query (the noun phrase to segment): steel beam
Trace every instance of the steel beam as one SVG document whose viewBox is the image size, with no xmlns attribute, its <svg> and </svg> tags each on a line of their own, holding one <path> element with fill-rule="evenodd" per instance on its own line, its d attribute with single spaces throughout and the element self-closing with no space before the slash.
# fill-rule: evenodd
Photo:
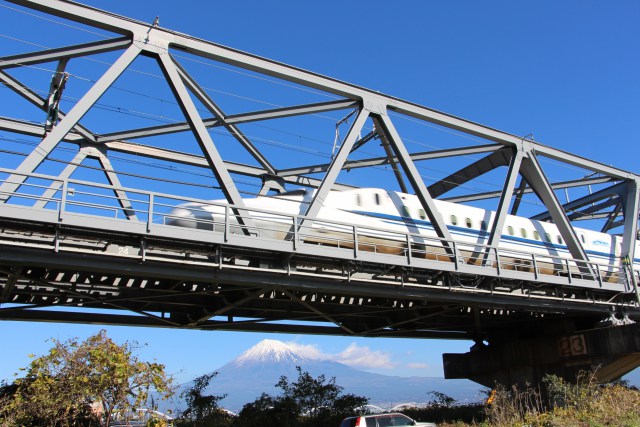
<svg viewBox="0 0 640 427">
<path fill-rule="evenodd" d="M 259 195 L 263 196 L 267 195 L 270 190 L 274 190 L 280 193 L 284 193 L 286 190 L 285 186 L 285 182 L 283 179 L 276 176 L 268 175 L 262 175 L 262 186 L 259 192 Z"/>
<path fill-rule="evenodd" d="M 22 271 L 22 267 L 18 267 L 6 271 L 7 277 L 6 282 L 2 290 L 0 301 L 0 303 L 6 303 L 10 302 L 10 298 L 12 294 L 16 284 L 18 281 L 18 276 Z"/>
<path fill-rule="evenodd" d="M 232 115 L 226 117 L 224 123 L 234 125 L 256 121 L 310 114 L 314 112 L 330 111 L 338 109 L 348 108 L 357 104 L 352 101 L 339 101 L 341 102 L 325 103 L 323 107 L 320 104 L 313 104 L 284 108 Z M 107 142 L 125 139 L 134 139 L 181 132 L 187 131 L 191 129 L 187 122 L 172 124 L 141 128 L 132 130 L 115 132 L 97 136 L 98 142 Z M 223 121 L 216 118 L 203 119 L 203 123 L 208 127 L 216 127 L 223 126 Z M 317 105 L 317 109 L 312 106 Z"/>
<path fill-rule="evenodd" d="M 241 306 L 246 303 L 257 299 L 268 290 L 265 288 L 260 288 L 257 292 L 253 292 L 242 298 L 236 301 L 230 302 L 224 297 L 224 306 L 212 312 L 208 311 L 205 305 L 196 308 L 200 311 L 194 315 L 188 315 L 187 317 L 191 320 L 188 325 L 189 327 L 196 326 L 207 321 L 213 317 L 223 315 Z"/>
<path fill-rule="evenodd" d="M 179 63 L 174 59 L 178 72 L 184 83 L 188 88 L 200 101 L 228 131 L 249 153 L 265 170 L 267 173 L 274 174 L 275 170 L 271 164 L 244 134 L 240 130 L 237 126 L 226 122 L 224 113 L 219 107 L 199 85 L 195 81 Z"/>
<path fill-rule="evenodd" d="M 346 100 L 339 100 L 308 104 L 303 104 L 294 106 L 242 113 L 226 116 L 226 122 L 233 125 L 258 121 L 270 120 L 305 115 L 311 115 L 324 112 L 355 108 L 359 108 L 360 102 L 348 99 Z"/>
<path fill-rule="evenodd" d="M 627 187 L 625 196 L 622 199 L 622 204 L 624 211 L 624 227 L 621 251 L 621 256 L 623 257 L 627 256 L 631 262 L 635 259 L 636 254 L 635 253 L 636 242 L 638 241 L 638 221 L 640 197 L 640 189 L 637 181 L 630 180 L 626 182 Z"/>
<path fill-rule="evenodd" d="M 0 117 L 0 130 L 8 131 L 14 133 L 37 137 L 41 138 L 44 132 L 44 126 L 23 121 L 4 117 Z M 86 139 L 72 129 L 62 140 L 66 142 L 78 143 Z"/>
<path fill-rule="evenodd" d="M 356 142 L 352 148 L 352 152 L 356 151 L 363 146 L 368 142 L 376 138 L 378 138 L 378 136 L 377 132 L 373 131 L 371 131 Z"/>
<path fill-rule="evenodd" d="M 610 177 L 599 177 L 597 178 L 587 178 L 576 180 L 564 181 L 550 184 L 554 190 L 581 187 L 583 186 L 600 184 L 613 182 Z M 500 197 L 503 191 L 492 191 L 490 192 L 486 192 L 474 194 L 444 198 L 441 199 L 447 201 L 454 203 L 462 203 L 466 202 L 496 198 Z M 534 191 L 530 188 L 525 188 L 522 194 L 529 194 Z"/>
<path fill-rule="evenodd" d="M 341 329 L 342 329 L 351 335 L 355 335 L 355 332 L 341 323 L 335 319 L 319 310 L 296 296 L 294 293 L 287 290 L 283 290 L 282 292 L 293 300 L 319 316 L 330 322 L 334 324 Z"/>
<path fill-rule="evenodd" d="M 563 205 L 564 212 L 568 212 L 576 210 L 582 207 L 613 196 L 625 197 L 628 186 L 627 188 L 627 182 L 623 182 L 606 188 L 572 201 Z M 529 218 L 533 220 L 548 221 L 551 217 L 549 211 L 545 211 Z"/>
<path fill-rule="evenodd" d="M 270 271 L 258 268 L 214 268 L 194 265 L 188 268 L 181 264 L 141 262 L 137 259 L 127 259 L 82 253 L 55 253 L 49 250 L 24 247 L 16 247 L 12 250 L 0 250 L 0 263 L 8 267 L 18 265 L 35 266 L 74 273 L 98 271 L 105 275 L 125 276 L 165 280 L 177 280 L 207 284 L 248 287 L 265 287 L 306 292 L 324 292 L 341 296 L 373 298 L 408 299 L 412 301 L 428 301 L 439 304 L 451 304 L 476 305 L 489 308 L 520 310 L 531 310 L 536 312 L 555 313 L 563 311 L 577 315 L 611 314 L 611 304 L 588 303 L 567 299 L 558 299 L 552 303 L 542 303 L 539 299 L 527 297 L 524 293 L 513 295 L 465 292 L 453 292 L 445 286 L 437 288 L 433 286 L 390 286 L 386 284 L 368 283 L 354 279 L 345 286 L 347 278 L 322 275 L 287 275 L 280 271 Z M 636 312 L 633 307 L 628 307 Z"/>
<path fill-rule="evenodd" d="M 594 204 L 584 209 L 580 210 L 575 210 L 570 214 L 567 215 L 571 221 L 578 221 L 583 219 L 586 217 L 587 219 L 600 218 L 608 217 L 611 212 L 601 212 L 605 209 L 613 207 L 617 207 L 620 203 L 619 198 L 610 197 L 603 202 L 602 203 Z"/>
<path fill-rule="evenodd" d="M 625 171 L 579 156 L 557 149 L 551 147 L 535 143 L 535 150 L 537 156 L 542 156 L 556 160 L 598 173 L 605 175 L 616 180 L 624 180 L 633 179 L 638 180 L 638 175 Z"/>
<path fill-rule="evenodd" d="M 487 145 L 430 151 L 410 154 L 411 159 L 414 161 L 439 159 L 460 156 L 476 154 L 496 151 L 503 146 L 496 144 Z M 331 164 L 323 164 L 278 170 L 278 175 L 283 177 L 301 175 L 326 171 Z M 380 157 L 356 160 L 345 161 L 344 169 L 353 169 L 376 166 L 386 165 L 390 163 L 389 157 Z M 397 162 L 397 156 L 392 159 Z"/>
<path fill-rule="evenodd" d="M 451 250 L 452 238 L 444 221 L 408 152 L 404 146 L 400 136 L 387 115 L 376 115 L 374 118 L 374 123 L 380 134 L 384 133 L 387 137 L 392 147 L 399 162 L 403 167 L 405 174 L 421 204 L 431 222 L 435 232 L 442 240 L 443 246 L 448 250 L 450 255 L 453 256 L 453 251 Z"/>
<path fill-rule="evenodd" d="M 103 304 L 108 307 L 126 311 L 134 312 L 141 315 L 155 319 L 159 321 L 175 327 L 180 325 L 167 319 L 155 315 L 147 312 L 136 310 L 131 307 L 124 304 L 111 302 L 106 298 L 101 298 L 88 293 L 80 292 L 75 290 L 71 287 L 52 283 L 47 281 L 34 279 L 29 277 L 26 277 L 30 282 L 36 285 L 48 287 L 56 289 L 60 291 L 64 294 L 70 294 L 99 304 Z M 15 276 L 19 279 L 25 279 L 24 273 L 15 273 Z M 0 269 L 0 272 L 7 274 L 13 274 L 9 271 Z"/>
<path fill-rule="evenodd" d="M 186 118 L 190 125 L 207 161 L 219 184 L 224 195 L 229 203 L 235 206 L 234 212 L 238 221 L 247 227 L 242 227 L 244 234 L 250 234 L 250 228 L 256 227 L 245 208 L 244 202 L 215 145 L 208 132 L 186 87 L 182 81 L 177 67 L 168 53 L 161 53 L 156 58 Z"/>
<path fill-rule="evenodd" d="M 175 327 L 156 319 L 144 316 L 121 314 L 110 314 L 102 312 L 91 311 L 83 313 L 79 312 L 58 312 L 47 310 L 29 310 L 24 312 L 10 313 L 0 313 L 0 320 L 43 322 L 50 322 L 99 324 L 119 326 L 156 327 Z M 297 333 L 302 334 L 325 335 L 347 335 L 346 331 L 336 326 L 273 323 L 214 321 L 206 321 L 195 326 L 187 325 L 178 326 L 184 328 L 208 331 L 231 331 Z M 400 330 L 391 335 L 395 337 L 418 338 L 451 339 L 471 339 L 469 335 L 462 331 L 434 330 L 406 331 Z M 383 332 L 379 334 L 373 333 L 367 336 L 389 336 Z"/>
<path fill-rule="evenodd" d="M 401 172 L 399 169 L 388 139 L 386 134 L 380 132 L 379 136 L 382 142 L 382 145 L 386 154 L 387 159 L 388 163 L 391 167 L 397 182 L 402 193 L 408 193 L 408 190 Z"/>
<path fill-rule="evenodd" d="M 0 69 L 5 69 L 47 62 L 57 61 L 63 58 L 68 59 L 107 52 L 125 48 L 131 44 L 131 39 L 128 37 L 122 37 L 108 40 L 75 45 L 66 47 L 47 50 L 16 55 L 0 58 Z"/>
<path fill-rule="evenodd" d="M 369 112 L 365 110 L 359 110 L 356 118 L 350 128 L 349 131 L 339 149 L 324 177 L 321 184 L 315 193 L 312 200 L 303 215 L 309 219 L 315 219 L 324 203 L 327 196 L 331 190 L 350 152 L 353 145 L 356 141 L 360 132 L 369 116 Z M 304 221 L 300 222 L 301 227 Z"/>
<path fill-rule="evenodd" d="M 75 3 L 49 0 L 7 0 L 13 3 L 85 24 L 117 33 L 140 38 L 150 51 L 154 51 L 156 45 L 165 45 L 200 56 L 331 93 L 354 100 L 360 100 L 368 104 L 374 104 L 399 113 L 457 130 L 508 146 L 520 147 L 522 138 L 466 120 L 396 98 L 382 95 L 374 91 L 280 63 L 192 37 Z M 537 153 L 595 171 L 602 173 L 616 179 L 639 179 L 633 174 L 535 143 L 531 143 Z"/>
<path fill-rule="evenodd" d="M 521 167 L 521 173 L 525 178 L 533 190 L 544 204 L 548 208 L 552 218 L 565 242 L 573 258 L 580 261 L 590 261 L 581 243 L 567 216 L 557 198 L 550 184 L 546 178 L 534 154 L 530 151 L 527 156 L 523 159 Z M 585 266 L 580 266 L 582 271 Z"/>
<path fill-rule="evenodd" d="M 527 183 L 523 176 L 517 188 L 511 211 L 511 215 L 517 215 L 517 213 L 523 197 L 527 188 Z"/>
<path fill-rule="evenodd" d="M 490 247 L 497 247 L 501 239 L 509 208 L 513 195 L 521 164 L 522 164 L 523 154 L 520 150 L 513 150 L 511 159 L 509 165 L 509 169 L 505 181 L 501 197 L 491 226 L 489 238 L 487 245 Z"/>
<path fill-rule="evenodd" d="M 41 97 L 16 79 L 0 69 L 0 80 L 3 84 L 46 113 L 46 108 L 47 100 Z M 88 141 L 95 141 L 95 137 L 93 133 L 77 122 L 73 129 L 73 130 L 83 136 Z M 65 113 L 62 111 L 58 111 L 58 116 L 61 120 L 65 117 Z M 42 137 L 44 131 L 44 127 L 43 130 L 38 136 Z"/>
<path fill-rule="evenodd" d="M 63 181 L 67 180 L 87 156 L 87 150 L 80 149 L 75 156 L 58 176 L 58 180 L 54 181 L 36 201 L 33 206 L 35 209 L 43 209 L 50 202 L 52 202 L 55 195 L 63 186 Z"/>
<path fill-rule="evenodd" d="M 106 154 L 94 149 L 97 153 L 95 156 L 98 160 L 109 182 L 113 188 L 113 191 L 127 219 L 131 221 L 137 221 L 137 217 L 135 211 L 124 190 L 122 190 L 122 186 L 115 171 L 112 166 Z"/>
<path fill-rule="evenodd" d="M 226 116 L 224 122 L 228 125 L 235 125 L 239 124 L 265 120 L 297 116 L 344 109 L 353 107 L 358 105 L 358 103 L 350 100 L 345 101 L 335 101 L 313 104 L 307 104 L 283 108 L 272 109 Z M 142 128 L 99 135 L 96 137 L 98 142 L 105 142 L 117 141 L 125 139 L 134 139 L 182 132 L 192 130 L 187 122 L 179 123 Z M 222 119 L 214 118 L 202 119 L 206 127 L 219 127 L 223 125 Z"/>
<path fill-rule="evenodd" d="M 120 142 L 109 142 L 105 144 L 110 150 L 135 155 L 139 155 L 162 160 L 194 166 L 208 168 L 210 167 L 205 157 L 195 155 L 187 153 L 159 148 L 128 142 L 122 141 Z M 256 167 L 225 161 L 225 166 L 230 173 L 260 178 L 265 174 L 264 169 Z M 321 181 L 317 179 L 304 177 L 292 177 L 283 177 L 284 182 L 292 184 L 316 188 L 320 186 Z M 338 190 L 346 190 L 354 188 L 353 186 L 335 183 L 334 188 Z"/>
<path fill-rule="evenodd" d="M 54 0 L 10 0 L 10 1 L 80 22 L 126 35 L 124 39 L 115 39 L 100 46 L 79 45 L 61 49 L 55 52 L 49 51 L 9 58 L 7 67 L 17 65 L 19 59 L 36 61 L 52 57 L 63 52 L 72 55 L 95 53 L 98 49 L 106 49 L 110 42 L 132 43 L 125 55 L 135 46 L 144 54 L 156 58 L 188 122 L 103 135 L 96 140 L 110 149 L 135 154 L 143 153 L 149 157 L 206 167 L 212 170 L 228 201 L 239 207 L 233 211 L 240 216 L 240 222 L 252 227 L 251 218 L 243 218 L 246 210 L 239 193 L 231 177 L 231 173 L 245 174 L 258 177 L 267 172 L 274 183 L 283 189 L 283 182 L 295 182 L 319 186 L 306 212 L 311 219 L 316 218 L 325 199 L 333 189 L 339 188 L 335 181 L 344 168 L 370 166 L 374 164 L 391 164 L 402 189 L 406 191 L 402 174 L 395 164 L 400 163 L 404 173 L 447 250 L 453 256 L 454 248 L 447 227 L 435 206 L 434 198 L 478 175 L 496 167 L 495 162 L 507 164 L 506 150 L 515 152 L 510 161 L 510 169 L 501 192 L 500 205 L 492 226 L 491 243 L 497 245 L 512 196 L 519 169 L 531 187 L 550 210 L 550 217 L 556 222 L 574 257 L 579 260 L 587 259 L 579 241 L 553 191 L 555 187 L 547 181 L 535 155 L 560 156 L 562 161 L 585 167 L 585 162 L 579 157 L 548 150 L 542 145 L 496 130 L 350 84 L 200 40 L 143 23 L 127 19 L 68 1 Z M 352 314 L 349 309 L 330 311 L 336 306 L 323 306 L 318 303 L 305 301 L 305 297 L 299 298 L 297 292 L 311 292 L 315 295 L 324 290 L 332 293 L 330 297 L 343 295 L 374 299 L 378 296 L 382 298 L 393 298 L 393 308 L 401 307 L 405 303 L 400 298 L 410 298 L 411 302 L 454 303 L 474 308 L 478 317 L 477 307 L 514 308 L 523 312 L 547 313 L 559 317 L 562 310 L 591 316 L 609 312 L 613 308 L 624 308 L 628 301 L 622 296 L 617 302 L 605 301 L 613 290 L 600 287 L 596 280 L 586 286 L 592 294 L 586 299 L 581 279 L 550 277 L 541 292 L 548 289 L 560 279 L 575 292 L 575 301 L 569 302 L 542 293 L 526 295 L 525 288 L 518 290 L 510 280 L 516 281 L 522 279 L 540 280 L 532 272 L 499 271 L 488 273 L 489 269 L 455 262 L 455 266 L 436 265 L 430 261 L 414 258 L 410 254 L 398 262 L 389 255 L 368 253 L 352 254 L 347 250 L 338 253 L 334 248 L 318 248 L 312 245 L 291 246 L 288 242 L 262 241 L 243 236 L 232 236 L 228 241 L 219 236 L 197 234 L 198 230 L 177 229 L 167 226 L 158 227 L 152 231 L 143 224 L 129 224 L 123 221 L 116 222 L 109 219 L 109 225 L 96 225 L 96 230 L 104 236 L 111 231 L 117 234 L 121 240 L 129 242 L 142 238 L 155 240 L 160 245 L 172 245 L 171 238 L 180 235 L 177 241 L 197 248 L 196 255 L 200 260 L 193 261 L 175 253 L 166 254 L 175 264 L 153 260 L 142 262 L 138 259 L 117 258 L 99 251 L 90 254 L 95 248 L 81 248 L 86 252 L 70 254 L 71 246 L 63 247 L 63 252 L 54 254 L 48 241 L 42 245 L 49 249 L 22 247 L 16 238 L 9 236 L 4 248 L 15 248 L 20 252 L 15 254 L 8 250 L 1 251 L 1 263 L 7 266 L 6 273 L 12 268 L 20 267 L 29 256 L 22 256 L 24 250 L 35 259 L 42 259 L 31 264 L 36 272 L 38 268 L 63 269 L 66 262 L 69 269 L 63 274 L 73 274 L 77 271 L 92 271 L 92 267 L 99 266 L 101 272 L 112 271 L 114 275 L 121 274 L 123 269 L 127 269 L 127 274 L 138 274 L 146 280 L 163 276 L 181 280 L 190 277 L 201 282 L 196 285 L 200 290 L 212 284 L 229 288 L 251 286 L 277 289 L 266 303 L 251 298 L 247 302 L 248 307 L 236 307 L 228 311 L 255 316 L 253 320 L 245 324 L 272 330 L 280 326 L 261 325 L 256 321 L 256 317 L 271 316 L 269 320 L 278 320 L 292 306 L 294 314 L 289 319 L 300 322 L 309 319 L 315 321 L 330 320 L 340 327 L 344 317 L 363 315 L 356 309 Z M 184 51 L 206 58 L 222 62 L 335 94 L 348 99 L 326 103 L 298 106 L 226 116 L 193 79 L 177 65 L 169 53 L 169 49 Z M 344 108 L 358 106 L 360 111 L 337 155 L 331 164 L 314 166 L 284 171 L 276 171 L 246 137 L 237 132 L 236 124 Z M 455 177 L 453 185 L 438 183 L 426 188 L 415 163 L 419 159 L 440 158 L 452 155 L 457 150 L 445 150 L 437 152 L 410 154 L 406 148 L 388 115 L 390 111 L 416 118 L 475 135 L 498 143 L 484 146 L 485 151 L 494 153 L 459 171 L 464 177 Z M 213 241 L 217 250 L 235 250 L 238 257 L 244 260 L 255 255 L 261 260 L 271 260 L 281 255 L 299 257 L 293 260 L 311 263 L 319 262 L 330 269 L 338 259 L 346 265 L 357 265 L 368 275 L 372 268 L 380 269 L 396 267 L 405 271 L 425 269 L 411 276 L 411 280 L 422 280 L 422 274 L 428 275 L 429 283 L 412 282 L 407 286 L 399 280 L 379 280 L 372 272 L 370 277 L 359 282 L 357 278 L 338 273 L 339 269 L 329 274 L 315 276 L 307 270 L 300 273 L 285 270 L 279 265 L 271 269 L 239 265 L 224 265 L 213 260 L 201 261 L 211 253 Z M 83 99 L 53 131 L 57 133 L 55 138 L 45 138 L 31 160 L 26 159 L 22 166 L 9 179 L 26 172 L 33 171 L 62 140 L 77 140 L 74 127 L 89 140 L 95 140 L 92 134 L 76 125 L 83 115 L 99 97 L 101 93 L 97 92 L 94 101 Z M 204 153 L 204 157 L 117 141 L 124 136 L 128 138 L 141 138 L 145 136 L 166 134 L 180 131 L 192 131 Z M 91 229 L 85 216 L 79 220 L 71 215 L 65 216 L 65 222 L 56 221 L 55 215 L 45 216 L 53 212 L 43 212 L 8 204 L 1 209 L 11 214 L 4 218 L 7 223 L 18 224 L 22 227 L 30 220 L 29 227 L 36 223 L 40 226 L 55 225 L 57 231 L 78 227 L 85 233 Z M 264 168 L 256 168 L 224 162 L 206 129 L 213 126 L 225 126 L 258 161 Z M 628 203 L 625 207 L 625 243 L 633 246 L 633 233 L 637 232 L 638 198 L 638 184 L 640 180 L 638 176 L 593 162 L 586 165 L 604 174 L 609 173 L 608 180 L 621 180 L 624 175 L 634 186 L 625 199 Z M 384 143 L 387 156 L 380 159 L 367 159 L 353 163 L 347 160 L 349 154 L 357 149 L 360 145 L 355 136 L 368 118 L 372 117 L 377 130 Z M 445 285 L 449 277 L 475 273 L 493 275 L 494 279 L 507 289 L 493 293 L 493 288 L 465 289 L 462 285 L 453 291 Z M 50 285 L 55 288 L 29 294 L 29 286 L 49 286 L 46 282 L 38 280 L 34 272 L 35 281 L 25 275 L 16 283 L 14 279 L 5 280 L 5 286 L 14 280 L 12 292 L 19 286 L 21 298 L 32 295 L 40 301 L 44 301 L 50 295 L 64 294 L 67 283 L 61 286 L 56 282 Z M 215 307 L 219 305 L 207 305 L 211 300 L 202 301 L 203 293 L 194 293 L 189 300 L 173 301 L 165 300 L 161 302 L 176 308 L 176 317 L 182 319 L 190 313 L 202 313 L 202 306 Z M 114 298 L 94 298 L 88 303 L 107 307 L 112 303 L 122 304 L 117 309 L 138 309 L 139 313 L 147 315 L 141 308 L 158 307 L 160 303 L 149 305 L 125 300 L 126 296 L 124 292 Z M 81 293 L 73 288 L 74 282 L 69 283 L 71 299 L 81 304 L 91 297 L 90 278 L 86 283 L 81 281 Z M 192 96 L 198 97 L 216 117 L 204 119 L 197 113 Z M 473 330 L 473 325 L 462 325 L 446 320 L 450 334 L 459 333 L 468 337 L 472 334 L 457 329 Z M 298 176 L 326 171 L 325 177 L 321 182 Z M 205 321 L 197 327 L 219 328 L 222 322 Z M 142 286 L 135 291 L 140 299 L 144 298 L 150 290 Z M 99 157 L 104 169 L 108 171 L 112 169 L 106 157 Z M 242 329 L 241 322 L 226 322 L 229 329 Z M 332 333 L 355 333 L 350 329 L 331 328 Z M 130 205 L 123 205 L 126 195 L 116 194 L 125 212 Z M 401 324 L 405 318 L 398 312 L 392 325 Z M 97 278 L 97 288 L 113 292 Z M 158 324 L 164 323 L 156 318 L 137 321 Z M 108 177 L 114 186 L 119 187 L 116 175 Z M 106 84 L 104 90 L 115 80 L 114 71 L 109 71 L 111 82 Z M 168 325 L 181 327 L 190 325 L 171 321 Z M 415 335 L 433 333 L 433 331 L 416 330 Z M 18 124 L 24 133 L 30 131 L 25 124 Z M 469 154 L 471 149 L 458 149 L 460 154 Z M 55 238 L 55 251 L 58 251 L 58 235 L 56 231 Z M 24 240 L 35 242 L 37 238 L 23 236 Z M 283 251 L 278 255 L 273 257 L 273 250 Z M 21 182 L 9 190 L 16 191 Z M 533 289 L 533 285 L 526 285 L 529 292 Z M 17 217 L 14 213 L 23 214 L 27 217 Z M 169 251 L 175 251 L 177 246 L 172 246 Z M 623 288 L 621 284 L 609 285 Z M 363 314 L 373 319 L 373 314 Z M 478 153 L 482 148 L 473 147 Z M 356 254 L 358 263 L 353 264 Z M 265 309 L 267 303 L 274 305 Z M 374 321 L 376 328 L 381 323 Z M 127 230 L 131 232 L 131 236 L 126 235 Z M 191 268 L 183 268 L 187 263 Z M 125 287 L 114 286 L 118 290 Z M 291 302 L 297 302 L 301 308 Z M 170 290 L 173 283 L 168 283 Z M 635 311 L 638 307 L 630 306 Z"/>
<path fill-rule="evenodd" d="M 176 163 L 205 168 L 210 168 L 207 160 L 202 156 L 161 148 L 153 147 L 126 141 L 116 141 L 103 144 L 111 151 L 146 157 Z M 4 130 L 40 138 L 43 132 L 43 126 L 7 118 L 0 117 L 0 130 Z M 226 161 L 225 164 L 229 172 L 259 178 L 264 175 L 264 170 L 260 168 Z M 318 187 L 322 181 L 312 178 L 284 177 L 282 181 L 292 184 L 313 187 Z M 71 130 L 62 140 L 66 142 L 79 143 L 84 141 L 83 137 Z M 347 190 L 355 187 L 341 184 L 334 184 L 336 190 Z"/>
<path fill-rule="evenodd" d="M 601 232 L 605 233 L 614 228 L 618 226 L 616 220 L 619 215 L 622 211 L 622 200 L 617 205 L 609 214 L 606 221 L 601 230 Z"/>
<path fill-rule="evenodd" d="M 113 83 L 135 59 L 141 51 L 137 46 L 131 45 L 93 86 L 58 124 L 24 160 L 16 170 L 0 187 L 0 201 L 6 202 L 10 195 L 26 180 L 26 174 L 32 173 L 69 132 L 75 127 L 78 122 Z"/>
<path fill-rule="evenodd" d="M 428 187 L 429 192 L 433 198 L 437 198 L 461 185 L 497 168 L 508 165 L 510 156 L 512 150 L 504 147 L 491 154 L 453 173 Z"/>
</svg>

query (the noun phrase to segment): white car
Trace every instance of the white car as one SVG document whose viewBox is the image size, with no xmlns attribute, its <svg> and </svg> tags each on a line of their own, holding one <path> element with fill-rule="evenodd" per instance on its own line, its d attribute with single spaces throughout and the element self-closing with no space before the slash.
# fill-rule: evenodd
<svg viewBox="0 0 640 427">
<path fill-rule="evenodd" d="M 403 414 L 397 413 L 390 413 L 386 414 L 364 415 L 362 416 L 350 417 L 343 420 L 340 427 L 376 427 L 399 426 L 412 426 L 433 427 L 437 427 L 436 424 L 428 422 L 418 422 Z"/>
</svg>

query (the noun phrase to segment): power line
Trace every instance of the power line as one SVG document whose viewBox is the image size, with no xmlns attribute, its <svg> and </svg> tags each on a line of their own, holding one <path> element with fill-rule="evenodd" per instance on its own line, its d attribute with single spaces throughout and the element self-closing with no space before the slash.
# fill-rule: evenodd
<svg viewBox="0 0 640 427">
<path fill-rule="evenodd" d="M 175 56 L 182 59 L 232 73 L 287 87 L 336 99 L 341 99 L 336 96 L 267 78 L 243 71 L 236 70 L 177 54 Z M 148 113 L 100 103 L 95 106 L 104 110 L 167 123 L 178 122 L 179 120 Z M 331 157 L 318 150 L 306 149 L 260 137 L 254 135 L 250 137 L 259 143 L 325 158 Z M 106 35 L 89 31 L 85 29 L 9 7 L 2 7 L 42 19 L 56 24 L 108 38 Z M 396 116 L 449 133 L 456 136 L 470 139 L 476 142 L 480 142 L 478 139 L 427 123 L 396 114 Z M 229 92 L 221 91 L 211 88 L 203 87 L 203 89 L 243 99 L 276 107 L 281 107 L 281 105 L 243 96 Z M 115 89 L 138 96 L 142 96 L 146 98 L 177 105 L 176 101 L 156 97 L 116 86 L 111 87 Z M 254 124 L 255 126 L 284 133 L 311 141 L 328 145 L 332 145 L 323 140 L 289 132 L 266 126 Z M 9 36 L 3 35 L 1 36 L 17 41 L 44 48 L 44 46 Z M 404 138 L 405 141 L 432 148 L 439 147 Z M 144 72 L 138 70 L 128 69 L 128 71 L 136 71 L 155 78 L 164 79 L 164 77 L 150 73 Z M 91 79 L 73 74 L 73 78 L 96 83 Z M 466 186 L 459 186 L 468 190 L 480 192 L 482 190 Z M 477 181 L 495 188 L 500 188 L 493 183 Z M 27 66 L 36 69 L 49 72 L 55 71 L 33 66 Z M 108 63 L 90 58 L 82 58 L 88 60 L 109 65 Z M 334 118 L 317 114 L 313 115 L 331 120 L 335 122 Z M 439 181 L 434 177 L 428 176 L 427 178 L 432 181 Z M 360 153 L 372 155 L 372 152 L 359 151 Z M 209 132 L 227 135 L 220 132 L 210 130 Z M 66 97 L 65 101 L 69 102 L 74 98 Z M 417 164 L 418 169 L 425 169 Z M 429 167 L 430 172 L 436 170 Z"/>
</svg>

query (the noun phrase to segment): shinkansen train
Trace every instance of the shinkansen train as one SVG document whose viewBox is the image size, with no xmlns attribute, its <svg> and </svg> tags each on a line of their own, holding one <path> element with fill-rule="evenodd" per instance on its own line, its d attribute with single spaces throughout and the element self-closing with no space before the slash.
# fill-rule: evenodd
<svg viewBox="0 0 640 427">
<path fill-rule="evenodd" d="M 327 195 L 315 221 L 299 230 L 299 238 L 305 242 L 342 247 L 353 247 L 354 226 L 358 228 L 358 249 L 393 254 L 405 253 L 409 245 L 413 255 L 442 260 L 449 258 L 417 196 L 374 188 L 363 188 L 344 191 L 332 191 Z M 502 267 L 531 272 L 535 261 L 528 254 L 535 255 L 537 270 L 544 274 L 568 274 L 569 270 L 580 271 L 575 263 L 569 263 L 572 257 L 556 226 L 552 223 L 531 220 L 523 217 L 508 215 L 498 247 Z M 490 228 L 496 212 L 435 199 L 436 205 L 452 237 L 458 244 L 459 251 L 466 262 L 476 264 L 487 261 L 486 253 Z M 314 190 L 297 190 L 274 196 L 263 196 L 243 200 L 253 219 L 261 237 L 283 239 L 291 233 L 292 216 L 303 215 L 314 194 Z M 620 269 L 621 237 L 579 228 L 574 229 L 591 262 L 597 264 L 607 281 L 619 281 L 619 275 L 614 273 Z M 171 212 L 169 224 L 192 228 L 215 230 L 224 225 L 225 201 L 211 204 L 183 204 Z M 237 228 L 240 224 L 232 217 L 229 223 Z M 640 258 L 633 261 L 634 267 L 640 266 Z M 636 253 L 640 253 L 640 246 L 636 240 Z M 407 234 L 411 238 L 407 244 Z"/>
</svg>

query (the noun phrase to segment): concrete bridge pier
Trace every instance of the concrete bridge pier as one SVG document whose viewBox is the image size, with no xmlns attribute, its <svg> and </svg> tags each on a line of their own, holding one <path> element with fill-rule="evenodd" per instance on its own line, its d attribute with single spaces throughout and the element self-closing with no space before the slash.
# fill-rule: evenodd
<svg viewBox="0 0 640 427">
<path fill-rule="evenodd" d="M 640 365 L 640 324 L 629 324 L 620 326 L 613 326 L 576 331 L 568 333 L 545 334 L 534 338 L 504 340 L 495 344 L 475 345 L 470 352 L 462 354 L 443 354 L 445 379 L 466 378 L 491 388 L 497 383 L 507 386 L 515 385 L 536 384 L 547 374 L 554 374 L 570 382 L 575 382 L 578 374 L 582 371 L 590 371 L 597 366 L 596 379 L 603 383 L 617 379 Z"/>
</svg>

